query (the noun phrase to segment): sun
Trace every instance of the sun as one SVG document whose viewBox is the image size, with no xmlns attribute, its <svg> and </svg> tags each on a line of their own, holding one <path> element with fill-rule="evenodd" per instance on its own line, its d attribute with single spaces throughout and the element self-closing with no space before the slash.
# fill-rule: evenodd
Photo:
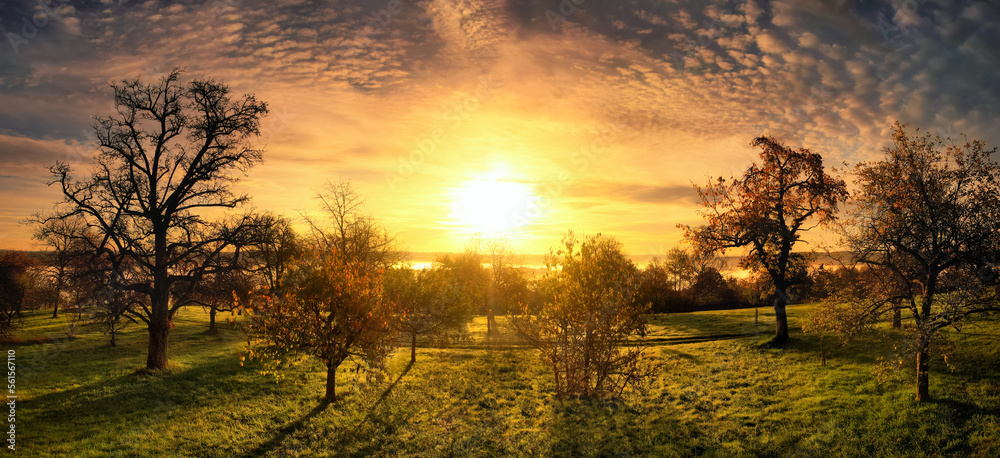
<svg viewBox="0 0 1000 458">
<path fill-rule="evenodd" d="M 528 214 L 535 196 L 529 184 L 512 179 L 502 168 L 475 178 L 465 180 L 452 189 L 451 220 L 465 233 L 507 234 L 516 230 L 528 222 Z"/>
</svg>

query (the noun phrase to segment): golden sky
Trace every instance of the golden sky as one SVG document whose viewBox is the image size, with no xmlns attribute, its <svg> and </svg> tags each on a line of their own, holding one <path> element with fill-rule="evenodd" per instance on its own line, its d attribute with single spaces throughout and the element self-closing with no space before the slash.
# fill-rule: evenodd
<svg viewBox="0 0 1000 458">
<path fill-rule="evenodd" d="M 413 251 L 458 251 L 473 232 L 508 233 L 521 251 L 544 253 L 568 230 L 616 235 L 631 254 L 661 254 L 681 240 L 677 224 L 699 223 L 692 184 L 743 172 L 757 153 L 747 145 L 755 135 L 772 135 L 790 146 L 811 148 L 833 166 L 877 156 L 896 118 L 947 137 L 965 133 L 997 146 L 1000 108 L 1000 11 L 984 2 L 887 1 L 775 2 L 740 1 L 460 0 L 291 1 L 273 0 L 52 2 L 47 10 L 28 0 L 2 3 L 0 17 L 0 163 L 0 248 L 33 248 L 29 229 L 17 223 L 32 213 L 49 209 L 59 193 L 45 185 L 48 165 L 63 159 L 85 174 L 93 152 L 91 116 L 112 111 L 109 81 L 136 77 L 155 80 L 177 65 L 188 69 L 184 78 L 213 77 L 229 82 L 237 93 L 254 93 L 271 107 L 260 142 L 266 145 L 265 161 L 242 182 L 257 208 L 295 216 L 313 210 L 312 195 L 328 180 L 349 179 L 406 248 Z"/>
</svg>

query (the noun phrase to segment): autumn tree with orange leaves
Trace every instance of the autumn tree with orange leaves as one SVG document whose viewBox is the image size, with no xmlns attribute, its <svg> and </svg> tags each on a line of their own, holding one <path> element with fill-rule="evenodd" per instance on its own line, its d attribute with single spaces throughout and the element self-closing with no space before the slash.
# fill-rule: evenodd
<svg viewBox="0 0 1000 458">
<path fill-rule="evenodd" d="M 253 302 L 247 309 L 248 318 L 245 329 L 250 337 L 250 342 L 244 356 L 275 362 L 278 366 L 300 362 L 303 356 L 318 358 L 328 368 L 324 402 L 336 401 L 336 371 L 345 360 L 352 359 L 370 369 L 382 369 L 385 358 L 394 348 L 395 304 L 382 298 L 382 271 L 373 271 L 333 250 L 316 252 L 301 260 L 289 270 L 284 295 L 280 297 L 264 296 Z"/>
<path fill-rule="evenodd" d="M 884 156 L 880 160 L 858 163 L 853 170 L 859 190 L 852 198 L 853 206 L 845 233 L 846 243 L 866 273 L 832 300 L 816 310 L 807 325 L 815 331 L 835 334 L 846 340 L 873 326 L 902 307 L 910 312 L 913 322 L 906 327 L 906 340 L 898 362 L 911 361 L 916 365 L 916 401 L 929 401 L 929 379 L 932 351 L 942 340 L 940 331 L 949 327 L 958 329 L 972 316 L 1000 313 L 1000 165 L 995 161 L 996 148 L 987 148 L 982 141 L 943 139 L 896 122 L 892 128 L 892 144 L 884 149 Z"/>
<path fill-rule="evenodd" d="M 787 289 L 796 282 L 797 272 L 805 268 L 802 254 L 792 252 L 801 235 L 815 226 L 834 222 L 839 203 L 844 202 L 848 194 L 843 180 L 833 178 L 825 173 L 822 156 L 803 148 L 796 150 L 786 147 L 771 137 L 761 136 L 751 141 L 751 146 L 763 148 L 760 154 L 761 162 L 752 164 L 742 177 L 728 181 L 721 177 L 704 187 L 695 186 L 705 209 L 700 213 L 707 221 L 706 225 L 695 227 L 680 225 L 685 231 L 685 237 L 702 253 L 723 253 L 730 248 L 747 248 L 748 252 L 741 261 L 741 267 L 768 273 L 775 290 L 774 307 L 776 319 L 776 331 L 772 343 L 779 346 L 789 338 L 785 307 L 788 301 Z"/>
<path fill-rule="evenodd" d="M 302 253 L 284 274 L 280 295 L 270 294 L 255 299 L 245 307 L 249 316 L 245 328 L 250 340 L 244 355 L 275 363 L 279 366 L 294 364 L 310 357 L 319 358 L 327 368 L 325 402 L 336 401 L 336 371 L 344 361 L 351 359 L 370 370 L 369 374 L 380 374 L 384 369 L 384 359 L 392 351 L 397 324 L 397 305 L 383 293 L 385 271 L 400 257 L 393 238 L 379 222 L 364 210 L 363 200 L 346 181 L 336 185 L 329 184 L 325 192 L 317 195 L 322 216 L 306 218 L 312 230 L 312 239 L 301 243 Z"/>
</svg>

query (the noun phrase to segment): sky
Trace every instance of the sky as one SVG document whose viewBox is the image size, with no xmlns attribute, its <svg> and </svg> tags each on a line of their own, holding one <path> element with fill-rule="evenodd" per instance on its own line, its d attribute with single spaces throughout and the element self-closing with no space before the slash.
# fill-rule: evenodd
<svg viewBox="0 0 1000 458">
<path fill-rule="evenodd" d="M 877 158 L 888 141 L 891 123 L 898 120 L 948 138 L 963 134 L 1000 146 L 1000 6 L 991 2 L 840 0 L 829 1 L 453 0 L 296 1 L 292 0 L 137 1 L 4 0 L 0 10 L 0 248 L 33 249 L 32 228 L 18 223 L 33 213 L 49 211 L 61 196 L 47 184 L 49 166 L 59 159 L 86 175 L 94 153 L 93 116 L 113 113 L 111 82 L 133 77 L 153 82 L 177 66 L 185 69 L 184 79 L 213 78 L 227 82 L 236 94 L 253 93 L 271 107 L 257 142 L 265 147 L 264 161 L 238 185 L 253 196 L 253 207 L 294 217 L 315 211 L 313 196 L 328 181 L 349 180 L 406 249 L 419 252 L 458 251 L 474 232 L 507 234 L 521 252 L 541 253 L 558 244 L 568 229 L 585 234 L 605 233 L 620 239 L 631 254 L 662 254 L 683 239 L 678 224 L 700 224 L 694 183 L 741 174 L 757 156 L 749 141 L 762 134 L 822 154 L 829 168 Z"/>
</svg>

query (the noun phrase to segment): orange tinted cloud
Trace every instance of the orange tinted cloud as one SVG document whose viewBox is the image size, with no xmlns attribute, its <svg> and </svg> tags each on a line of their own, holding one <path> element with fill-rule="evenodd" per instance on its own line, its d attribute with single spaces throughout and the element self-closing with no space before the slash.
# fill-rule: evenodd
<svg viewBox="0 0 1000 458">
<path fill-rule="evenodd" d="M 272 106 L 260 141 L 267 146 L 266 160 L 241 184 L 255 196 L 255 206 L 292 215 L 313 209 L 310 197 L 327 180 L 350 179 L 408 248 L 415 251 L 459 250 L 474 226 L 455 210 L 475 205 L 456 192 L 488 179 L 516 183 L 524 205 L 484 199 L 484 204 L 503 209 L 525 252 L 545 252 L 567 229 L 615 234 L 636 254 L 668 248 L 681 238 L 675 224 L 699 222 L 689 184 L 740 173 L 756 155 L 746 144 L 763 133 L 823 154 L 830 165 L 872 157 L 886 141 L 888 125 L 897 118 L 946 134 L 965 132 L 996 146 L 995 120 L 1000 112 L 997 9 L 985 4 L 945 7 L 926 2 L 911 12 L 880 1 L 835 4 L 795 2 L 590 1 L 560 12 L 560 1 L 505 2 L 470 0 L 340 2 L 335 7 L 311 2 L 244 0 L 235 7 L 226 2 L 81 5 L 40 30 L 17 52 L 0 53 L 0 158 L 0 200 L 7 203 L 0 217 L 0 246 L 26 247 L 31 230 L 15 223 L 54 198 L 44 184 L 44 170 L 66 145 L 86 145 L 89 115 L 111 111 L 108 81 L 129 77 L 155 78 L 176 65 L 188 68 L 187 77 L 211 76 L 230 82 L 237 93 L 253 92 Z M 0 15 L 8 32 L 34 5 L 4 2 Z M 506 170 L 507 177 L 490 178 L 497 170 Z M 86 155 L 74 159 L 85 171 Z"/>
</svg>

